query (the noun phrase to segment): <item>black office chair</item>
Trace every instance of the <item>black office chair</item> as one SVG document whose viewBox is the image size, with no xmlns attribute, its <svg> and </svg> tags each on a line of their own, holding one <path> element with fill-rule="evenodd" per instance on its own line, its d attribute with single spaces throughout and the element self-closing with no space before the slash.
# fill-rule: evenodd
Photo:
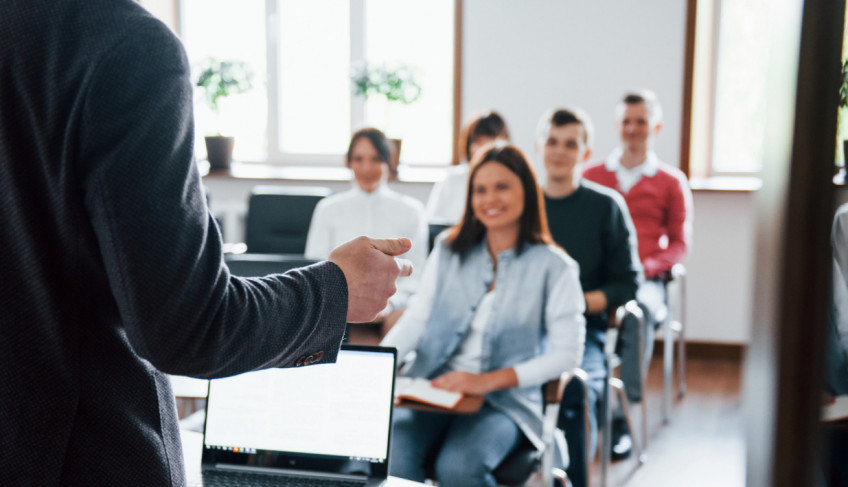
<svg viewBox="0 0 848 487">
<path fill-rule="evenodd" d="M 588 440 L 578 444 L 574 438 L 588 438 L 589 419 L 588 412 L 587 375 L 581 368 L 563 373 L 559 379 L 548 382 L 542 387 L 545 401 L 542 436 L 544 448 L 540 450 L 526 440 L 505 458 L 493 473 L 499 486 L 516 487 L 525 485 L 531 477 L 538 474 L 544 486 L 551 486 L 555 480 L 563 487 L 588 487 Z M 563 427 L 573 434 L 565 434 L 565 444 L 571 458 L 582 460 L 582 465 L 570 465 L 568 469 L 578 475 L 576 481 L 569 478 L 565 471 L 556 466 L 555 452 L 558 436 L 563 433 Z M 429 478 L 433 479 L 435 458 L 427 460 Z M 579 405 L 571 401 L 564 402 L 564 398 L 573 398 L 575 394 L 583 399 Z M 572 420 L 561 421 L 560 408 L 566 408 L 565 417 Z M 583 428 L 584 435 L 576 434 L 576 428 Z M 578 449 L 585 454 L 575 454 Z M 580 472 L 584 473 L 583 478 L 579 477 Z"/>
<path fill-rule="evenodd" d="M 320 200 L 332 193 L 328 188 L 320 187 L 258 186 L 253 189 L 249 201 L 245 227 L 245 241 L 247 252 L 254 253 L 285 254 L 303 254 L 314 208 Z"/>
<path fill-rule="evenodd" d="M 283 273 L 295 268 L 304 267 L 318 262 L 317 260 L 307 259 L 302 255 L 294 254 L 258 254 L 246 253 L 244 254 L 225 254 L 225 262 L 229 269 L 231 274 L 241 277 L 259 277 L 276 273 Z"/>
<path fill-rule="evenodd" d="M 428 223 L 428 252 L 432 251 L 436 237 L 443 231 L 448 228 L 452 226 L 452 224 L 446 223 Z"/>
<path fill-rule="evenodd" d="M 545 402 L 543 432 L 544 449 L 540 451 L 527 442 L 511 453 L 495 470 L 494 475 L 500 485 L 511 486 L 524 486 L 533 474 L 538 474 L 542 481 L 540 485 L 551 486 L 555 480 L 564 487 L 585 487 L 589 486 L 588 441 L 589 419 L 588 413 L 589 401 L 588 393 L 587 374 L 581 368 L 563 373 L 560 379 L 549 382 L 544 386 Z M 568 467 L 568 473 L 556 466 L 555 455 L 557 434 L 564 434 L 566 446 L 571 464 Z M 568 398 L 581 397 L 581 401 L 574 402 Z"/>
</svg>

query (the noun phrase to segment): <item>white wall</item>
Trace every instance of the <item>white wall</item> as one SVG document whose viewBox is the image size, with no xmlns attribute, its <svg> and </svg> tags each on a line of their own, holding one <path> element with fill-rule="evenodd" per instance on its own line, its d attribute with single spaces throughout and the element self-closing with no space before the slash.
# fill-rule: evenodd
<svg viewBox="0 0 848 487">
<path fill-rule="evenodd" d="M 755 225 L 754 192 L 706 191 L 695 191 L 694 196 L 694 243 L 690 254 L 685 264 L 687 268 L 687 339 L 698 341 L 736 343 L 748 343 L 750 339 L 754 274 Z"/>
<path fill-rule="evenodd" d="M 465 0 L 463 32 L 463 85 L 462 112 L 464 118 L 477 109 L 488 108 L 497 110 L 506 118 L 515 143 L 532 156 L 536 124 L 542 113 L 551 106 L 579 106 L 588 112 L 596 128 L 595 154 L 602 159 L 618 143 L 613 128 L 614 107 L 624 93 L 635 88 L 649 88 L 655 91 L 664 109 L 664 129 L 657 141 L 656 150 L 669 164 L 677 165 L 679 154 L 680 124 L 682 100 L 686 2 L 681 0 L 612 0 L 596 1 L 574 0 Z"/>
</svg>

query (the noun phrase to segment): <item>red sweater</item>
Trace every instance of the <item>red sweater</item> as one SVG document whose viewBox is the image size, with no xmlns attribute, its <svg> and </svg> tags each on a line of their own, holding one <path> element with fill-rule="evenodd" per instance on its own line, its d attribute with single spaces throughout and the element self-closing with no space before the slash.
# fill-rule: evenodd
<svg viewBox="0 0 848 487">
<path fill-rule="evenodd" d="M 685 175 L 679 170 L 662 162 L 653 177 L 644 176 L 626 193 L 622 193 L 615 172 L 607 169 L 604 162 L 600 161 L 587 166 L 582 174 L 585 178 L 618 191 L 625 199 L 637 232 L 639 256 L 644 268 L 646 278 L 663 278 L 665 273 L 676 263 L 681 262 L 686 256 L 688 247 L 691 243 L 692 227 L 692 196 Z"/>
</svg>

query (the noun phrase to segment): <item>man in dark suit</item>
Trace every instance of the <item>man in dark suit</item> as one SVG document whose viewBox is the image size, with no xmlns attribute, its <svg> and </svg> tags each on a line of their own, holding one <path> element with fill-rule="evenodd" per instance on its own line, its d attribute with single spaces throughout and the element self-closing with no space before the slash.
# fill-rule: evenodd
<svg viewBox="0 0 848 487">
<path fill-rule="evenodd" d="M 212 378 L 258 369 L 336 360 L 346 321 L 370 321 L 385 306 L 398 276 L 411 273 L 409 264 L 392 258 L 410 249 L 409 240 L 356 239 L 332 251 L 328 261 L 280 275 L 251 280 L 232 277 L 223 263 L 221 235 L 208 213 L 193 156 L 192 88 L 185 54 L 176 36 L 132 0 L 7 0 L 0 21 L 0 217 L 0 269 L 0 483 L 7 485 L 182 485 L 185 481 L 174 403 L 166 373 Z"/>
</svg>

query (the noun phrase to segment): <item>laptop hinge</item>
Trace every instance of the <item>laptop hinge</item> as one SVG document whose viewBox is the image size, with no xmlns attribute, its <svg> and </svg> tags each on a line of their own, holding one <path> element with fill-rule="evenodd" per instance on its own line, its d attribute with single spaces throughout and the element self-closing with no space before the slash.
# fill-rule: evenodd
<svg viewBox="0 0 848 487">
<path fill-rule="evenodd" d="M 228 471 L 232 471 L 258 473 L 272 475 L 279 475 L 296 477 L 313 478 L 341 480 L 360 482 L 366 483 L 369 477 L 362 475 L 332 473 L 310 472 L 299 470 L 295 470 L 280 468 L 257 467 L 251 466 L 244 466 L 228 464 L 215 464 L 213 469 Z"/>
</svg>

